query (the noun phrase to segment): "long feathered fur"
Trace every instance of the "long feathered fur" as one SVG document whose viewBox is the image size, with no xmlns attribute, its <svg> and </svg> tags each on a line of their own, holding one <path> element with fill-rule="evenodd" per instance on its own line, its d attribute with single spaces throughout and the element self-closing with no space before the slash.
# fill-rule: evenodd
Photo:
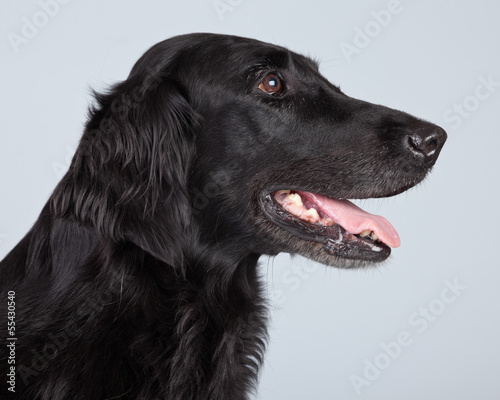
<svg viewBox="0 0 500 400">
<path fill-rule="evenodd" d="M 198 241 L 199 233 L 194 225 L 187 185 L 190 163 L 195 156 L 194 135 L 198 117 L 169 74 L 168 68 L 147 73 L 141 69 L 106 94 L 96 94 L 96 103 L 91 109 L 85 131 L 68 172 L 59 183 L 36 224 L 23 240 L 2 262 L 3 281 L 17 291 L 19 344 L 17 352 L 18 392 L 21 399 L 102 399 L 106 398 L 153 399 L 244 399 L 255 383 L 264 348 L 266 314 L 256 269 L 257 255 L 244 260 L 226 259 Z"/>
<path fill-rule="evenodd" d="M 370 244 L 339 228 L 304 223 L 272 202 L 271 194 L 281 189 L 304 190 L 336 198 L 378 197 L 401 192 L 422 180 L 435 161 L 447 135 L 440 128 L 398 111 L 349 98 L 319 74 L 317 63 L 281 47 L 239 37 L 210 34 L 194 34 L 175 37 L 155 45 L 138 60 L 127 79 L 102 95 L 96 93 L 85 130 L 69 169 L 53 193 L 31 230 L 0 264 L 0 299 L 15 291 L 15 353 L 16 393 L 8 392 L 9 348 L 0 346 L 0 394 L 24 400 L 86 400 L 93 399 L 168 400 L 245 400 L 255 386 L 265 347 L 267 313 L 256 262 L 262 254 L 299 253 L 324 264 L 351 267 L 385 259 L 390 253 L 388 246 L 369 252 Z M 0 338 L 7 338 L 7 310 L 0 306 Z M 267 78 L 285 88 L 282 96 L 264 85 Z"/>
</svg>

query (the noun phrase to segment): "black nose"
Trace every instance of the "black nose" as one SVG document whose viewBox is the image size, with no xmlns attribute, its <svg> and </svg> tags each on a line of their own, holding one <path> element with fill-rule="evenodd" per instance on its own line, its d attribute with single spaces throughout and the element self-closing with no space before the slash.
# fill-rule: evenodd
<svg viewBox="0 0 500 400">
<path fill-rule="evenodd" d="M 412 153 L 413 157 L 426 163 L 435 162 L 447 138 L 446 132 L 441 128 L 435 125 L 426 123 L 422 126 L 419 126 L 412 130 L 408 135 L 406 145 L 408 150 Z"/>
</svg>

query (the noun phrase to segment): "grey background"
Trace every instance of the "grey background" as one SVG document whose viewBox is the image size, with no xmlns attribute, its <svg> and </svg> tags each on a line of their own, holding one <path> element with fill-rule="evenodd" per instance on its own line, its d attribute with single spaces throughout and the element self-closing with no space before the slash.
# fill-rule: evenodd
<svg viewBox="0 0 500 400">
<path fill-rule="evenodd" d="M 154 43 L 177 34 L 200 31 L 236 34 L 279 44 L 320 59 L 322 73 L 352 96 L 400 109 L 442 125 L 450 136 L 432 175 L 421 186 L 395 198 L 361 202 L 365 210 L 386 216 L 399 231 L 403 244 L 385 265 L 370 269 L 346 271 L 330 268 L 284 254 L 272 259 L 262 258 L 261 267 L 272 309 L 270 341 L 257 399 L 374 399 L 500 399 L 498 384 L 500 353 L 498 231 L 500 120 L 500 5 L 493 1 L 389 1 L 352 2 L 348 1 L 232 0 L 161 1 L 67 0 L 50 17 L 37 0 L 5 1 L 1 4 L 0 143 L 0 257 L 4 256 L 29 229 L 65 169 L 78 142 L 90 99 L 88 87 L 100 89 L 125 78 L 136 59 Z M 368 30 L 373 37 L 348 61 L 340 46 L 353 45 L 359 29 Z M 17 48 L 11 44 L 12 34 L 21 35 L 24 24 L 35 19 L 41 28 Z M 392 347 L 395 360 L 384 355 L 383 347 L 406 333 L 406 347 Z M 351 380 L 354 375 L 367 380 L 358 395 Z M 397 11 L 383 25 L 378 21 L 388 7 Z M 378 374 L 364 371 L 368 362 L 384 366 Z M 425 327 L 421 315 L 430 307 L 430 321 Z M 460 286 L 454 296 L 444 281 Z"/>
</svg>

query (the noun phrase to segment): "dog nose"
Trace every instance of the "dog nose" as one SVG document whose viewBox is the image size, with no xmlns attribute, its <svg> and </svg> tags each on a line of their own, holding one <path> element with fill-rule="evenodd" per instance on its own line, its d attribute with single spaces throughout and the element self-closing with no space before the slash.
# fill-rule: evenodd
<svg viewBox="0 0 500 400">
<path fill-rule="evenodd" d="M 432 124 L 425 124 L 424 126 L 418 127 L 411 132 L 407 137 L 407 141 L 406 145 L 408 149 L 413 155 L 417 159 L 421 160 L 427 163 L 434 162 L 437 158 L 447 138 L 446 132 L 441 128 Z"/>
</svg>

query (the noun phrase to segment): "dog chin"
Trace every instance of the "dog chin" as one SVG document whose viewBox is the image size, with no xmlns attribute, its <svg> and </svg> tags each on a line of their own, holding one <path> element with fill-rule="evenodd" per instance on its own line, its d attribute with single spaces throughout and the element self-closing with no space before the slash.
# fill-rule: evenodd
<svg viewBox="0 0 500 400">
<path fill-rule="evenodd" d="M 390 255 L 390 251 L 382 256 L 371 258 L 346 258 L 336 253 L 330 251 L 320 243 L 298 239 L 294 237 L 285 238 L 283 230 L 279 236 L 284 236 L 280 238 L 288 243 L 279 252 L 286 252 L 292 255 L 299 255 L 311 260 L 325 265 L 342 269 L 350 269 L 374 267 L 388 259 Z"/>
<path fill-rule="evenodd" d="M 330 253 L 314 242 L 312 246 L 308 243 L 297 243 L 295 247 L 299 250 L 295 252 L 290 252 L 290 254 L 297 254 L 316 262 L 329 266 L 341 269 L 354 269 L 375 267 L 387 260 L 390 254 L 383 258 L 379 258 L 375 260 L 355 259 L 344 258 L 338 255 Z"/>
</svg>

